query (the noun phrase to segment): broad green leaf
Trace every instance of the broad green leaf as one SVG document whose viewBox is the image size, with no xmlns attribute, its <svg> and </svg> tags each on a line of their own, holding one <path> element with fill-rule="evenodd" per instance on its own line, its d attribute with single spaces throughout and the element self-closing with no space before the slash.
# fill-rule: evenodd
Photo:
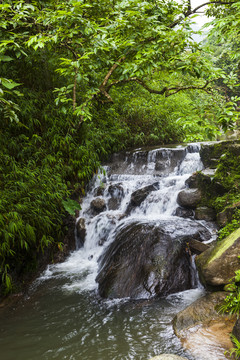
<svg viewBox="0 0 240 360">
<path fill-rule="evenodd" d="M 81 210 L 81 207 L 79 203 L 74 200 L 70 199 L 66 199 L 68 200 L 62 200 L 63 205 L 65 210 L 71 215 L 73 216 L 75 215 L 75 211 L 77 210 Z"/>
<path fill-rule="evenodd" d="M 13 58 L 9 56 L 3 55 L 0 54 L 0 61 L 7 62 L 14 60 Z"/>
<path fill-rule="evenodd" d="M 0 78 L 0 83 L 5 87 L 10 90 L 16 87 L 22 85 L 19 83 L 17 83 L 12 80 L 7 79 L 3 78 Z"/>
</svg>

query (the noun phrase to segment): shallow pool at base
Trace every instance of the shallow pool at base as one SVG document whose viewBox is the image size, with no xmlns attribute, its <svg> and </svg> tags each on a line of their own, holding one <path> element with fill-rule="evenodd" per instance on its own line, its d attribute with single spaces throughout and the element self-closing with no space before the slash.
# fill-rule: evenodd
<svg viewBox="0 0 240 360">
<path fill-rule="evenodd" d="M 195 298 L 202 295 L 201 290 L 192 290 L 179 294 L 170 296 L 169 299 L 145 300 L 130 301 L 126 299 L 115 301 L 104 301 L 98 298 L 95 292 L 75 293 L 63 292 L 60 283 L 52 279 L 39 285 L 22 304 L 15 309 L 6 313 L 0 312 L 0 340 L 1 358 L 5 360 L 45 360 L 56 359 L 61 360 L 65 359 L 72 360 L 115 360 L 132 359 L 143 360 L 165 352 L 183 355 L 189 359 L 195 359 L 182 349 L 180 342 L 173 333 L 172 324 L 173 315 L 183 308 Z"/>
</svg>

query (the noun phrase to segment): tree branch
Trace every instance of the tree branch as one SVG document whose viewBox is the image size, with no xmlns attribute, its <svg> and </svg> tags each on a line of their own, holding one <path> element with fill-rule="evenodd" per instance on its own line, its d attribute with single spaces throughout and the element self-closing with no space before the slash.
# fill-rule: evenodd
<svg viewBox="0 0 240 360">
<path fill-rule="evenodd" d="M 75 111 L 76 107 L 76 95 L 77 81 L 77 77 L 78 71 L 76 66 L 75 69 L 74 81 L 73 90 L 73 111 Z"/>
<path fill-rule="evenodd" d="M 190 0 L 189 0 L 188 5 L 188 10 L 184 13 L 183 14 L 185 18 L 186 18 L 196 13 L 197 13 L 198 10 L 203 7 L 212 4 L 227 5 L 231 5 L 237 2 L 235 1 L 222 1 L 218 0 L 206 2 L 198 6 L 192 10 L 191 8 L 191 4 Z M 169 28 L 172 28 L 176 26 L 182 21 L 182 17 L 180 17 L 171 24 L 170 23 Z"/>
<path fill-rule="evenodd" d="M 142 79 L 136 77 L 132 77 L 124 80 L 118 80 L 113 82 L 107 86 L 106 90 L 107 92 L 114 86 L 131 82 L 136 82 L 138 83 L 148 91 L 148 92 L 153 93 L 160 95 L 162 95 L 166 92 L 167 88 L 167 87 L 162 88 L 164 89 L 159 90 L 153 89 L 148 86 Z"/>
<path fill-rule="evenodd" d="M 130 49 L 127 54 L 118 59 L 112 66 L 107 73 L 103 81 L 99 87 L 99 91 L 94 94 L 91 98 L 84 103 L 83 108 L 87 106 L 88 102 L 96 98 L 101 94 L 105 95 L 106 100 L 99 100 L 105 102 L 114 102 L 109 94 L 109 90 L 114 86 L 130 82 L 137 82 L 149 92 L 152 93 L 161 95 L 165 94 L 165 97 L 167 97 L 177 93 L 180 91 L 185 90 L 196 89 L 201 90 L 208 91 L 207 87 L 209 83 L 208 81 L 202 86 L 196 86 L 192 85 L 179 87 L 173 87 L 169 88 L 165 87 L 160 90 L 153 89 L 148 86 L 143 80 L 136 77 L 132 77 L 128 79 L 124 80 L 117 80 L 108 85 L 108 83 L 113 73 L 126 58 L 130 54 L 136 52 L 136 49 Z M 198 6 L 192 10 L 191 7 L 191 0 L 188 0 L 188 4 L 187 11 L 182 15 L 186 18 L 194 14 L 201 8 L 205 6 L 213 4 L 226 5 L 230 5 L 236 3 L 236 1 L 224 1 L 216 0 L 206 2 Z M 166 26 L 166 31 L 168 27 L 170 29 L 180 24 L 184 17 L 180 17 L 172 23 Z M 139 44 L 144 44 L 156 40 L 157 37 L 150 37 L 139 42 Z M 80 126 L 83 120 L 83 115 L 82 115 L 78 126 Z"/>
<path fill-rule="evenodd" d="M 227 5 L 231 5 L 237 2 L 235 1 L 223 1 L 215 0 L 217 1 L 212 1 L 204 3 L 196 7 L 196 8 L 192 10 L 190 15 L 195 13 L 201 8 L 204 6 L 206 6 L 212 4 Z"/>
<path fill-rule="evenodd" d="M 114 86 L 126 83 L 132 82 L 136 82 L 142 86 L 144 88 L 150 93 L 161 95 L 165 95 L 165 97 L 168 97 L 177 93 L 180 91 L 193 89 L 200 90 L 208 91 L 207 86 L 209 85 L 209 81 L 205 81 L 207 82 L 202 86 L 198 86 L 192 85 L 184 86 L 164 87 L 160 90 L 154 89 L 149 87 L 142 79 L 136 77 L 132 77 L 128 79 L 115 81 L 108 85 L 106 89 L 105 89 L 108 93 L 112 86 Z"/>
<path fill-rule="evenodd" d="M 125 56 L 121 57 L 121 58 L 117 60 L 117 62 L 113 64 L 113 65 L 108 72 L 99 88 L 102 93 L 106 92 L 105 91 L 105 88 L 111 76 L 118 66 L 125 60 Z"/>
<path fill-rule="evenodd" d="M 207 82 L 202 86 L 197 86 L 191 85 L 187 86 L 177 87 L 168 88 L 168 92 L 165 96 L 167 97 L 175 94 L 179 92 L 179 91 L 186 90 L 192 90 L 190 89 L 199 90 L 203 90 L 207 92 L 208 92 L 207 86 L 209 85 L 209 81 L 205 81 Z M 176 90 L 171 92 L 170 92 L 171 90 Z"/>
</svg>

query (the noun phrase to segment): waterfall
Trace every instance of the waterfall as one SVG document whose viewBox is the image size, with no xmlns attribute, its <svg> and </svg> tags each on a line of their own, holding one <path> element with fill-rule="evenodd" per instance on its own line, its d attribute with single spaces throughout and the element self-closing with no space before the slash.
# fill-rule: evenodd
<svg viewBox="0 0 240 360">
<path fill-rule="evenodd" d="M 193 172 L 203 169 L 199 154 L 199 144 L 192 144 L 187 146 L 167 147 L 159 149 L 138 149 L 132 152 L 114 154 L 89 184 L 87 193 L 81 205 L 82 209 L 77 220 L 76 233 L 77 249 L 62 263 L 50 265 L 44 273 L 33 284 L 29 290 L 27 298 L 11 312 L 4 311 L 0 314 L 1 330 L 0 344 L 2 357 L 6 360 L 19 359 L 49 360 L 53 359 L 122 360 L 145 359 L 164 353 L 172 353 L 191 360 L 216 359 L 215 352 L 208 349 L 206 353 L 194 358 L 185 350 L 173 331 L 172 322 L 174 316 L 192 302 L 204 294 L 204 290 L 200 289 L 193 256 L 189 256 L 187 244 L 190 238 L 201 241 L 211 237 L 213 226 L 208 222 L 194 220 L 193 214 L 188 218 L 176 216 L 182 213 L 178 211 L 177 195 L 185 186 L 185 182 Z"/>
<path fill-rule="evenodd" d="M 98 260 L 115 237 L 116 231 L 135 221 L 145 222 L 152 222 L 161 220 L 178 219 L 174 214 L 177 206 L 177 193 L 185 187 L 185 181 L 192 173 L 204 169 L 199 154 L 200 145 L 193 144 L 185 147 L 165 148 L 149 150 L 139 150 L 123 154 L 114 154 L 110 160 L 94 178 L 89 186 L 89 190 L 82 203 L 82 209 L 77 220 L 84 219 L 86 231 L 84 245 L 77 250 L 63 263 L 50 266 L 41 278 L 63 277 L 67 280 L 63 286 L 65 290 L 79 292 L 97 289 L 96 279 L 99 268 Z M 133 194 L 140 189 L 150 189 L 152 185 L 154 187 L 141 201 L 138 206 L 134 206 L 129 210 Z M 98 213 L 93 207 L 92 203 L 95 198 L 101 199 L 104 208 Z M 181 221 L 189 222 L 192 220 L 181 218 Z"/>
</svg>

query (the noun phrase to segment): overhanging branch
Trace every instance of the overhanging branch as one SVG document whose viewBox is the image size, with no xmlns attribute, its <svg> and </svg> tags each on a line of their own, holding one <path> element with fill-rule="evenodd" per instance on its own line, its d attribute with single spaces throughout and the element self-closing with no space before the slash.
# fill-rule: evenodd
<svg viewBox="0 0 240 360">
<path fill-rule="evenodd" d="M 142 79 L 136 77 L 132 77 L 128 79 L 115 81 L 108 85 L 104 90 L 108 93 L 110 89 L 114 86 L 115 86 L 131 82 L 135 82 L 139 84 L 144 88 L 150 93 L 161 95 L 165 94 L 165 98 L 166 97 L 176 94 L 180 91 L 189 90 L 203 90 L 208 92 L 209 91 L 208 86 L 210 82 L 206 81 L 204 85 L 200 86 L 193 85 L 179 86 L 168 87 L 164 87 L 160 90 L 154 89 L 147 85 Z"/>
<path fill-rule="evenodd" d="M 191 4 L 189 0 L 188 6 L 188 10 L 184 13 L 183 14 L 185 18 L 186 18 L 197 13 L 199 9 L 200 9 L 205 6 L 213 4 L 224 5 L 231 5 L 237 2 L 235 1 L 223 1 L 215 0 L 217 1 L 212 1 L 206 2 L 200 5 L 193 9 L 191 9 Z M 180 18 L 175 21 L 171 24 L 170 23 L 169 28 L 172 28 L 178 25 L 182 20 L 181 16 Z"/>
<path fill-rule="evenodd" d="M 115 62 L 108 72 L 103 81 L 101 85 L 100 86 L 100 90 L 106 86 L 112 74 L 121 63 L 125 60 L 125 56 L 121 57 L 116 63 Z"/>
</svg>

